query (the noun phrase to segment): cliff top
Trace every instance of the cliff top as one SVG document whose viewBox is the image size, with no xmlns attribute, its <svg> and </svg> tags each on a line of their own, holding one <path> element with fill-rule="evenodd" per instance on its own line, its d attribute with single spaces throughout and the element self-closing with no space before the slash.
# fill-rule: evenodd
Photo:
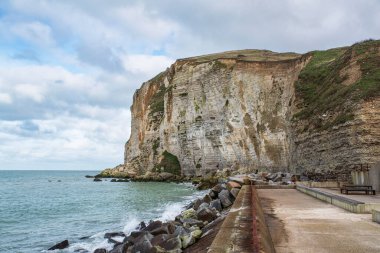
<svg viewBox="0 0 380 253">
<path fill-rule="evenodd" d="M 292 52 L 279 53 L 266 50 L 247 49 L 243 50 L 239 50 L 229 51 L 218 53 L 204 55 L 186 58 L 180 59 L 177 61 L 193 61 L 198 63 L 203 62 L 211 61 L 219 59 L 237 59 L 245 61 L 278 61 L 294 59 L 299 57 L 302 55 Z"/>
</svg>

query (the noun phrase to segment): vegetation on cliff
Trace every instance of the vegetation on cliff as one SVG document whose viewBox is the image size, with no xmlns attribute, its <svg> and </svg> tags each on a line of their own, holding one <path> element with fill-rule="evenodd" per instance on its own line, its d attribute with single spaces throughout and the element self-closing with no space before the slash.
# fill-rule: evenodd
<svg viewBox="0 0 380 253">
<path fill-rule="evenodd" d="M 176 175 L 181 175 L 181 167 L 178 159 L 177 156 L 176 156 L 165 150 L 162 154 L 162 158 L 158 165 L 156 166 L 156 170 L 159 170 L 159 172 L 167 172 Z M 163 170 L 161 171 L 161 167 Z"/>
<path fill-rule="evenodd" d="M 350 47 L 337 48 L 324 51 L 315 51 L 311 52 L 312 58 L 305 68 L 300 72 L 299 79 L 296 84 L 296 95 L 302 98 L 303 104 L 299 107 L 303 108 L 295 115 L 295 119 L 306 120 L 316 129 L 327 129 L 335 125 L 344 123 L 354 118 L 353 110 L 358 101 L 371 99 L 376 96 L 380 95 L 380 40 L 369 40 L 355 44 Z M 325 120 L 320 119 L 323 116 L 332 116 Z"/>
</svg>

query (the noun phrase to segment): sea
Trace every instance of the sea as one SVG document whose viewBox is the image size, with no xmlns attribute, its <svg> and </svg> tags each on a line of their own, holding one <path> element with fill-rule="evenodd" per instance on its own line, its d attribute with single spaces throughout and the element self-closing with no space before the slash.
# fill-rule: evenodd
<svg viewBox="0 0 380 253">
<path fill-rule="evenodd" d="M 196 198 L 202 196 L 204 192 L 195 190 L 190 183 L 128 182 L 112 182 L 108 179 L 101 182 L 94 182 L 92 178 L 85 178 L 86 175 L 97 175 L 98 171 L 0 171 L 0 253 L 9 253 L 60 252 L 65 253 L 87 251 L 92 252 L 97 248 L 111 249 L 112 245 L 104 237 L 104 233 L 122 231 L 128 234 L 136 228 L 142 220 L 146 222 L 158 219 L 163 221 L 172 219 L 182 211 L 186 205 Z M 47 251 L 47 249 L 66 239 L 70 242 L 69 248 L 63 250 Z"/>
</svg>

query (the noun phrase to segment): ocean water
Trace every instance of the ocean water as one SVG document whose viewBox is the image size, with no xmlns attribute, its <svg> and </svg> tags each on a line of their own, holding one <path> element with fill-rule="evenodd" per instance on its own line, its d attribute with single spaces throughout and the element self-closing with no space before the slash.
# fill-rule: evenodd
<svg viewBox="0 0 380 253">
<path fill-rule="evenodd" d="M 205 193 L 195 190 L 190 184 L 160 183 L 151 182 L 143 183 L 137 182 L 119 183 L 107 181 L 96 182 L 83 176 L 88 175 L 96 175 L 97 171 L 0 171 L 0 253 L 22 253 L 47 252 L 48 248 L 61 241 L 68 239 L 70 243 L 70 248 L 63 250 L 58 250 L 53 252 L 74 252 L 80 249 L 85 249 L 91 252 L 100 246 L 110 249 L 111 245 L 103 238 L 104 232 L 123 231 L 128 234 L 143 220 L 159 219 L 164 220 L 173 219 L 191 200 Z M 81 236 L 89 238 L 80 240 Z"/>
</svg>

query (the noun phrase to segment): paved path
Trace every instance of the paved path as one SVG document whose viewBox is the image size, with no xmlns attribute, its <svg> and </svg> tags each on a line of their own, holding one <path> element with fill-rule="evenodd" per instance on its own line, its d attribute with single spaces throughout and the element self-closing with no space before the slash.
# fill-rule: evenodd
<svg viewBox="0 0 380 253">
<path fill-rule="evenodd" d="M 293 252 L 294 253 L 331 253 L 380 253 L 380 224 L 372 222 L 370 214 L 354 214 L 306 195 L 296 190 L 291 189 L 287 190 L 267 189 L 259 189 L 258 192 L 265 215 L 274 244 L 277 253 Z"/>
</svg>

